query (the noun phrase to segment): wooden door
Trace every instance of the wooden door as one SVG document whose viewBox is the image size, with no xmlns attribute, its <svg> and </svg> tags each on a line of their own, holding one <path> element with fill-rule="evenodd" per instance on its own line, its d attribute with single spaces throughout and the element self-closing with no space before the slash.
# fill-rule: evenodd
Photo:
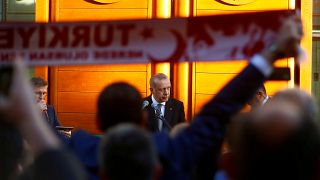
<svg viewBox="0 0 320 180">
<path fill-rule="evenodd" d="M 61 123 L 66 126 L 72 126 L 84 129 L 92 133 L 99 133 L 96 124 L 96 105 L 98 94 L 105 86 L 117 81 L 125 81 L 135 86 L 145 97 L 149 89 L 148 82 L 151 72 L 151 66 L 148 64 L 136 64 L 134 65 L 105 65 L 83 66 L 58 66 L 50 69 L 50 98 L 51 102 L 56 108 Z M 113 3 L 109 0 L 51 0 L 51 21 L 88 21 L 126 19 L 146 19 L 151 17 L 151 0 L 120 0 Z"/>
<path fill-rule="evenodd" d="M 205 103 L 223 87 L 226 83 L 243 69 L 246 65 L 248 61 L 228 61 L 226 62 L 211 62 L 207 63 L 201 62 L 197 62 L 193 64 L 193 90 L 192 94 L 193 98 L 193 103 L 192 110 L 194 114 L 199 111 L 203 105 Z M 257 11 L 268 10 L 272 10 L 289 9 L 290 5 L 289 0 L 243 0 L 245 1 L 223 0 L 219 1 L 215 0 L 193 0 L 194 5 L 193 14 L 197 16 L 219 14 L 230 14 Z M 266 87 L 268 94 L 272 96 L 277 90 L 293 85 L 293 81 L 290 82 L 286 81 L 281 81 L 277 82 L 267 82 Z M 277 63 L 277 66 L 282 67 L 291 67 L 290 64 L 292 62 L 287 59 Z"/>
</svg>

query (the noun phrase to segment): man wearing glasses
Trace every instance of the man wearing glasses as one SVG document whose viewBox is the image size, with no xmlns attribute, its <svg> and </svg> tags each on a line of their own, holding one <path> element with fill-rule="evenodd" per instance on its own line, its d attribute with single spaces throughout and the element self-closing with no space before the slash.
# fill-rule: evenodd
<svg viewBox="0 0 320 180">
<path fill-rule="evenodd" d="M 36 102 L 38 105 L 43 114 L 44 117 L 50 125 L 52 127 L 55 129 L 58 126 L 60 126 L 60 123 L 56 114 L 55 110 L 53 106 L 47 104 L 46 97 L 47 99 L 48 86 L 48 82 L 43 79 L 39 77 L 33 77 L 31 80 L 31 84 L 32 84 L 35 96 Z"/>
</svg>

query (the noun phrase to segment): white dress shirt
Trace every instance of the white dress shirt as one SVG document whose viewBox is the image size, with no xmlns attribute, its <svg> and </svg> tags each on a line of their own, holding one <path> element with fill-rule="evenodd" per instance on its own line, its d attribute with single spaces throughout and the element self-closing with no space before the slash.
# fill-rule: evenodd
<svg viewBox="0 0 320 180">
<path fill-rule="evenodd" d="M 269 99 L 269 96 L 265 96 L 267 97 L 263 100 L 262 105 L 265 105 Z"/>
<path fill-rule="evenodd" d="M 268 77 L 272 74 L 273 70 L 273 67 L 265 58 L 258 54 L 258 55 L 253 56 L 250 62 L 253 65 L 266 77 Z"/>
</svg>

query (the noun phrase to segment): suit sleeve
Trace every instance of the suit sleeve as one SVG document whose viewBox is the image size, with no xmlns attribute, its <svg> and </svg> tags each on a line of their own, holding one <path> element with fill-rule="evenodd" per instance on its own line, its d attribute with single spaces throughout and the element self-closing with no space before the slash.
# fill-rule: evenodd
<svg viewBox="0 0 320 180">
<path fill-rule="evenodd" d="M 53 123 L 54 127 L 59 126 L 61 126 L 60 121 L 59 121 L 55 110 L 53 106 L 52 106 L 54 118 L 53 119 Z"/>
<path fill-rule="evenodd" d="M 184 109 L 184 105 L 181 101 L 180 105 L 181 103 L 180 107 L 179 116 L 179 122 L 178 120 L 179 123 L 186 122 L 185 113 Z"/>
<path fill-rule="evenodd" d="M 33 176 L 34 179 L 61 180 L 83 180 L 87 179 L 87 177 L 83 168 L 80 164 L 80 163 L 76 158 L 75 156 L 65 150 L 51 150 L 41 154 L 40 156 L 36 157 L 34 164 L 34 169 Z"/>
<path fill-rule="evenodd" d="M 250 64 L 237 76 L 232 80 L 211 100 L 203 108 L 190 125 L 190 127 L 185 130 L 179 135 L 173 139 L 164 134 L 159 134 L 155 136 L 155 140 L 161 160 L 167 164 L 171 164 L 174 167 L 182 166 L 185 168 L 192 168 L 192 165 L 196 164 L 201 157 L 206 155 L 214 150 L 214 152 L 219 152 L 225 133 L 226 126 L 232 116 L 239 112 L 245 104 L 262 84 L 264 80 L 264 75 L 254 66 Z M 163 172 L 166 173 L 166 166 Z"/>
</svg>

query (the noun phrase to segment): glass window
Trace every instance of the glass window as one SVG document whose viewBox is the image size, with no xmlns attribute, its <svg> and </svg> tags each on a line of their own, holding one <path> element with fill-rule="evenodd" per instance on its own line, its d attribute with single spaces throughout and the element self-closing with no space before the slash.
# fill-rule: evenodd
<svg viewBox="0 0 320 180">
<path fill-rule="evenodd" d="M 319 106 L 320 108 L 320 0 L 313 0 L 313 52 L 312 58 L 313 56 L 312 72 L 313 70 L 312 89 L 313 93 L 315 96 L 317 100 Z"/>
</svg>

